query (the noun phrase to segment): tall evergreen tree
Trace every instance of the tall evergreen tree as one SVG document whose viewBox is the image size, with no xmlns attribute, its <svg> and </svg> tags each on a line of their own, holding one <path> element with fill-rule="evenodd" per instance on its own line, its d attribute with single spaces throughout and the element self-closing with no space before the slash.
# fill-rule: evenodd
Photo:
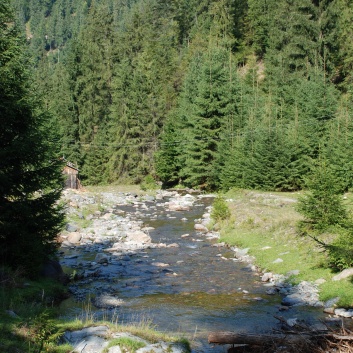
<svg viewBox="0 0 353 353">
<path fill-rule="evenodd" d="M 35 276 L 40 266 L 49 256 L 53 255 L 56 249 L 55 237 L 60 229 L 63 218 L 57 203 L 62 187 L 61 164 L 51 142 L 51 137 L 46 124 L 46 117 L 31 90 L 29 83 L 28 63 L 25 59 L 24 52 L 24 43 L 16 27 L 8 5 L 0 3 L 0 74 L 1 78 L 0 87 L 0 250 L 1 264 L 16 268 L 22 267 L 30 275 Z"/>
<path fill-rule="evenodd" d="M 201 62 L 199 68 L 199 80 L 196 87 L 197 89 L 195 98 L 191 102 L 191 106 L 186 104 L 186 124 L 184 128 L 186 131 L 185 136 L 187 141 L 184 147 L 185 162 L 183 164 L 181 171 L 185 181 L 189 186 L 205 185 L 209 188 L 214 188 L 217 183 L 215 175 L 215 171 L 218 152 L 218 147 L 222 128 L 225 124 L 227 119 L 227 107 L 235 97 L 231 97 L 226 94 L 229 92 L 229 85 L 228 56 L 226 51 L 222 48 L 212 47 L 208 53 L 201 56 Z"/>
</svg>

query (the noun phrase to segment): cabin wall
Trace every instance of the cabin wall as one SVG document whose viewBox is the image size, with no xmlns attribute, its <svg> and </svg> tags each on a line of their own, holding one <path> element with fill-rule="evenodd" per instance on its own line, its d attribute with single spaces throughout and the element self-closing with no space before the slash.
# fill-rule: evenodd
<svg viewBox="0 0 353 353">
<path fill-rule="evenodd" d="M 65 184 L 65 188 L 79 189 L 78 188 L 79 185 L 78 180 L 78 170 L 69 166 L 65 166 L 63 172 L 66 176 Z"/>
</svg>

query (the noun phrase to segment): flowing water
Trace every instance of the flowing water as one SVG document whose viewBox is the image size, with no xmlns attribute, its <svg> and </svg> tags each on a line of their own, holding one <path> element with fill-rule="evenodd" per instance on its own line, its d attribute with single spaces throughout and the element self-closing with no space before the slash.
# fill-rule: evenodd
<svg viewBox="0 0 353 353">
<path fill-rule="evenodd" d="M 143 212 L 127 206 L 119 208 L 132 218 L 141 219 L 145 225 L 155 228 L 149 232 L 153 242 L 170 244 L 177 243 L 180 247 L 171 247 L 141 250 L 132 256 L 112 261 L 109 265 L 101 268 L 101 273 L 96 278 L 79 282 L 75 285 L 78 290 L 89 290 L 91 296 L 98 293 L 107 292 L 123 300 L 124 304 L 113 310 L 96 309 L 95 315 L 107 316 L 112 315 L 117 316 L 119 321 L 126 323 L 137 320 L 151 320 L 158 330 L 176 333 L 182 333 L 192 340 L 194 351 L 212 351 L 207 342 L 207 333 L 212 331 L 265 332 L 275 328 L 278 322 L 273 315 L 279 315 L 289 318 L 309 319 L 321 317 L 321 310 L 305 307 L 292 308 L 285 312 L 279 312 L 281 296 L 265 294 L 267 288 L 259 280 L 259 275 L 252 272 L 247 264 L 236 262 L 233 254 L 228 248 L 211 246 L 218 241 L 206 239 L 205 235 L 194 231 L 194 220 L 200 218 L 205 211 L 205 207 L 210 203 L 211 199 L 200 199 L 190 211 L 174 212 L 166 211 L 162 205 L 154 204 Z M 82 304 L 76 302 L 71 298 L 63 303 L 62 309 L 67 315 L 76 316 L 82 309 Z M 82 252 L 80 248 L 66 250 L 66 255 L 77 255 L 79 259 L 94 260 L 94 254 Z M 70 266 L 69 260 L 63 263 Z"/>
</svg>

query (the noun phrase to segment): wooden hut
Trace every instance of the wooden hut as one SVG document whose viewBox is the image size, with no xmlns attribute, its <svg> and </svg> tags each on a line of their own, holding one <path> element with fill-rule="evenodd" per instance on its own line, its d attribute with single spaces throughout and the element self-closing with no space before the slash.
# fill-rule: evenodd
<svg viewBox="0 0 353 353">
<path fill-rule="evenodd" d="M 65 183 L 65 188 L 79 189 L 81 186 L 78 177 L 79 170 L 78 169 L 73 163 L 66 161 L 66 164 L 63 171 L 63 174 L 67 175 L 67 177 Z"/>
</svg>

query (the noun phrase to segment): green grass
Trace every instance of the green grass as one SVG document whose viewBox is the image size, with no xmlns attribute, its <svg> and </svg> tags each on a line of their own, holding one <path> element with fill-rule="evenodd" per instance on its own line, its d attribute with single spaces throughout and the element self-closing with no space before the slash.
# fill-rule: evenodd
<svg viewBox="0 0 353 353">
<path fill-rule="evenodd" d="M 30 353 L 37 353 L 41 351 L 51 353 L 68 353 L 72 351 L 72 347 L 67 344 L 59 345 L 59 340 L 66 330 L 72 331 L 79 330 L 87 326 L 107 325 L 112 333 L 117 332 L 127 332 L 153 343 L 160 341 L 175 342 L 182 342 L 181 337 L 172 336 L 166 333 L 156 331 L 151 321 L 142 319 L 137 323 L 128 325 L 120 324 L 117 318 L 113 318 L 108 321 L 96 321 L 92 311 L 90 301 L 83 306 L 81 318 L 72 320 L 63 320 L 58 318 L 59 312 L 55 304 L 64 292 L 64 288 L 56 283 L 47 280 L 31 281 L 22 278 L 17 274 L 12 274 L 8 271 L 8 281 L 0 283 L 0 352 L 13 353 L 23 352 Z M 131 353 L 140 348 L 140 343 L 134 343 L 132 339 L 119 342 Z M 17 318 L 11 317 L 5 310 L 13 310 L 18 316 Z"/>
<path fill-rule="evenodd" d="M 327 265 L 326 255 L 314 240 L 308 237 L 302 237 L 297 234 L 296 224 L 302 218 L 295 209 L 296 201 L 300 193 L 276 193 L 241 190 L 235 190 L 226 194 L 231 215 L 229 219 L 221 222 L 221 241 L 243 248 L 250 248 L 249 254 L 256 258 L 256 263 L 263 271 L 281 274 L 285 274 L 293 270 L 300 270 L 299 275 L 290 277 L 290 282 L 297 283 L 304 280 L 313 281 L 323 278 L 327 281 L 320 286 L 320 300 L 326 300 L 335 297 L 340 297 L 339 306 L 353 307 L 353 284 L 348 281 L 333 282 L 331 278 L 335 275 Z M 346 205 L 352 205 L 352 195 L 347 195 Z M 284 261 L 280 263 L 273 263 L 278 257 Z"/>
<path fill-rule="evenodd" d="M 119 346 L 123 352 L 135 353 L 139 348 L 142 348 L 146 346 L 143 342 L 127 337 L 122 337 L 111 340 L 108 345 L 104 350 L 103 353 L 107 353 L 110 347 Z"/>
</svg>

